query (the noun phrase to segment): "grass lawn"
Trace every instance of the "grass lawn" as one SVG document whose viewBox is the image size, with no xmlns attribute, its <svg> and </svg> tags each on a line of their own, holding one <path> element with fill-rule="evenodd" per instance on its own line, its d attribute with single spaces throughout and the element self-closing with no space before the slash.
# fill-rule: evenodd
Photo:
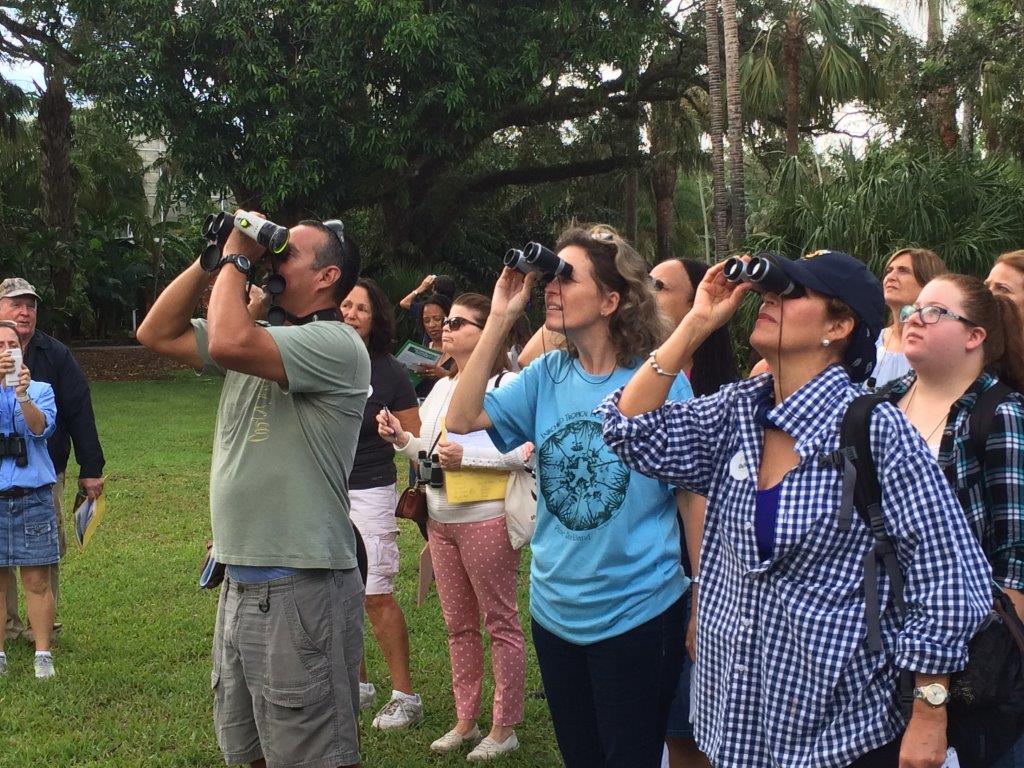
<svg viewBox="0 0 1024 768">
<path fill-rule="evenodd" d="M 212 726 L 209 660 L 217 595 L 197 589 L 198 569 L 209 530 L 207 493 L 212 434 L 220 381 L 187 376 L 170 382 L 94 382 L 93 397 L 107 461 L 107 514 L 87 551 L 72 543 L 63 564 L 60 618 L 66 629 L 54 651 L 58 677 L 41 683 L 32 677 L 32 648 L 22 641 L 7 643 L 10 671 L 0 682 L 0 767 L 11 768 L 42 766 L 158 766 L 162 768 L 222 765 Z M 371 728 L 372 711 L 361 715 L 365 766 L 452 766 L 465 764 L 464 755 L 437 757 L 428 752 L 429 743 L 454 723 L 446 635 L 435 591 L 419 609 L 415 606 L 416 560 L 422 541 L 414 526 L 404 523 L 399 541 L 403 560 L 396 596 L 405 611 L 410 630 L 414 682 L 425 703 L 425 723 L 410 731 L 382 733 Z M 522 747 L 498 765 L 542 767 L 561 765 L 544 701 L 527 699 L 525 722 L 517 729 Z M 382 706 L 390 689 L 386 667 L 367 627 L 367 663 Z M 528 630 L 527 692 L 541 688 Z M 527 563 L 525 555 L 520 575 L 520 606 L 527 631 Z M 491 685 L 486 681 L 481 729 L 489 727 Z M 73 483 L 67 484 L 66 509 L 73 499 Z M 70 466 L 68 476 L 77 478 L 77 467 Z"/>
</svg>

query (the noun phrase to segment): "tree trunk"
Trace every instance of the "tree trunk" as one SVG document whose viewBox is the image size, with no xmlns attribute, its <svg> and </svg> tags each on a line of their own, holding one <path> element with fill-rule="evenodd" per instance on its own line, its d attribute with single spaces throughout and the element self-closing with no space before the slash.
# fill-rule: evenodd
<svg viewBox="0 0 1024 768">
<path fill-rule="evenodd" d="M 649 135 L 652 159 L 651 176 L 651 185 L 655 206 L 656 242 L 656 262 L 664 261 L 674 256 L 672 248 L 675 223 L 674 198 L 677 177 L 678 161 L 675 151 L 675 139 L 673 135 L 674 123 L 672 116 L 673 104 L 655 104 L 651 111 L 652 115 L 649 125 Z"/>
<path fill-rule="evenodd" d="M 626 240 L 636 246 L 638 234 L 638 211 L 639 175 L 637 169 L 632 169 L 626 172 L 624 184 L 623 215 L 624 223 L 624 236 Z"/>
<path fill-rule="evenodd" d="M 803 46 L 802 24 L 799 14 L 792 9 L 786 17 L 783 45 L 783 63 L 786 81 L 786 104 L 785 108 L 786 130 L 786 154 L 792 158 L 798 155 L 798 134 L 800 114 L 800 58 L 802 54 Z"/>
<path fill-rule="evenodd" d="M 977 90 L 977 83 L 970 83 L 965 90 L 963 106 L 963 129 L 961 146 L 964 156 L 969 157 L 973 155 L 975 144 L 975 119 L 974 115 L 976 94 Z"/>
<path fill-rule="evenodd" d="M 50 262 L 50 272 L 54 293 L 58 335 L 66 335 L 67 323 L 66 305 L 71 294 L 74 276 L 74 263 L 71 251 L 71 241 L 74 228 L 74 214 L 75 194 L 73 172 L 70 156 L 73 129 L 71 121 L 71 105 L 66 92 L 63 74 L 50 64 L 45 70 L 46 87 L 39 100 L 38 110 L 41 156 L 42 217 L 45 224 L 56 231 L 57 241 Z"/>
<path fill-rule="evenodd" d="M 936 136 L 945 148 L 951 149 L 955 148 L 959 140 L 956 122 L 956 101 L 954 84 L 947 82 L 936 82 L 935 75 L 925 78 L 926 87 L 925 100 L 928 114 Z M 926 43 L 927 57 L 938 63 L 947 56 L 944 46 L 944 37 L 942 7 L 942 0 L 927 0 Z"/>
<path fill-rule="evenodd" d="M 735 0 L 722 0 L 725 52 L 726 86 L 730 167 L 731 177 L 730 181 L 732 204 L 732 247 L 740 247 L 746 238 L 743 151 L 743 136 L 742 105 L 740 89 L 740 54 Z"/>
<path fill-rule="evenodd" d="M 709 111 L 715 242 L 715 253 L 716 261 L 724 258 L 728 251 L 727 200 L 725 178 L 725 166 L 723 136 L 724 130 L 722 97 L 721 46 L 719 33 L 718 0 L 704 0 L 705 20 L 707 47 Z"/>
</svg>

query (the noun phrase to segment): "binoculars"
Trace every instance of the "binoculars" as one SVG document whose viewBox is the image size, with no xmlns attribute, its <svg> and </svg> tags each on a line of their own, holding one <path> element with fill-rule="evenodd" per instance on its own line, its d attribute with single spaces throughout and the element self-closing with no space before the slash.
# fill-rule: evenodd
<svg viewBox="0 0 1024 768">
<path fill-rule="evenodd" d="M 201 257 L 201 267 L 212 271 L 219 262 L 223 245 L 232 229 L 237 229 L 267 249 L 270 253 L 279 258 L 283 258 L 286 253 L 289 242 L 289 233 L 288 229 L 252 213 L 240 210 L 234 215 L 224 212 L 207 216 L 202 227 L 202 234 L 209 242 Z"/>
<path fill-rule="evenodd" d="M 426 451 L 419 451 L 418 456 L 418 475 L 420 484 L 427 484 L 431 487 L 437 489 L 442 488 L 444 483 L 443 470 L 440 464 L 439 457 L 435 454 L 429 457 Z"/>
<path fill-rule="evenodd" d="M 731 257 L 725 263 L 723 273 L 727 280 L 734 283 L 743 281 L 750 282 L 753 288 L 759 292 L 773 293 L 783 298 L 797 298 L 806 294 L 804 287 L 792 281 L 788 275 L 779 267 L 776 254 L 761 252 L 745 262 L 740 257 Z"/>
<path fill-rule="evenodd" d="M 503 260 L 504 265 L 516 270 L 525 275 L 531 272 L 538 272 L 544 280 L 549 280 L 559 276 L 569 278 L 572 273 L 572 266 L 560 258 L 553 252 L 537 242 L 530 242 L 522 249 L 509 249 L 506 253 Z"/>
</svg>

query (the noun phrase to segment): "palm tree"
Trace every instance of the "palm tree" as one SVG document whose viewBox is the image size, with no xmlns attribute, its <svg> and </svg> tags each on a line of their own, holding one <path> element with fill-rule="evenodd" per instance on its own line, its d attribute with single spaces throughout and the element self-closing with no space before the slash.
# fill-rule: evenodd
<svg viewBox="0 0 1024 768">
<path fill-rule="evenodd" d="M 728 251 L 727 197 L 725 178 L 724 139 L 724 126 L 722 101 L 721 48 L 719 32 L 718 0 L 704 0 L 706 38 L 707 42 L 709 131 L 711 143 L 711 151 L 715 244 L 715 257 L 722 260 Z"/>
<path fill-rule="evenodd" d="M 740 86 L 740 57 L 738 27 L 735 0 L 722 0 L 725 51 L 726 85 L 730 166 L 730 187 L 732 202 L 732 242 L 734 247 L 739 247 L 746 238 L 745 196 L 744 185 L 742 100 Z"/>
<path fill-rule="evenodd" d="M 871 63 L 887 50 L 897 30 L 895 22 L 877 8 L 847 0 L 794 0 L 782 10 L 782 15 L 760 34 L 743 60 L 743 82 L 745 102 L 768 123 L 781 120 L 785 125 L 786 155 L 794 158 L 798 155 L 800 126 L 805 121 L 825 127 L 831 125 L 835 108 L 852 100 L 870 101 L 879 89 L 879 75 Z M 776 72 L 780 67 L 784 78 L 784 95 Z"/>
</svg>

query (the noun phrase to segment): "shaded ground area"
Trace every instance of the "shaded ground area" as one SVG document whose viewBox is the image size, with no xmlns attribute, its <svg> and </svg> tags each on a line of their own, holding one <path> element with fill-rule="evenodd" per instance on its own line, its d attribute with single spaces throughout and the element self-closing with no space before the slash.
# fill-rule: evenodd
<svg viewBox="0 0 1024 768">
<path fill-rule="evenodd" d="M 111 380 L 115 381 L 138 380 L 166 380 L 174 377 L 177 372 L 188 370 L 186 366 L 175 364 L 157 356 L 140 346 L 73 347 L 73 352 L 88 380 Z"/>
</svg>

